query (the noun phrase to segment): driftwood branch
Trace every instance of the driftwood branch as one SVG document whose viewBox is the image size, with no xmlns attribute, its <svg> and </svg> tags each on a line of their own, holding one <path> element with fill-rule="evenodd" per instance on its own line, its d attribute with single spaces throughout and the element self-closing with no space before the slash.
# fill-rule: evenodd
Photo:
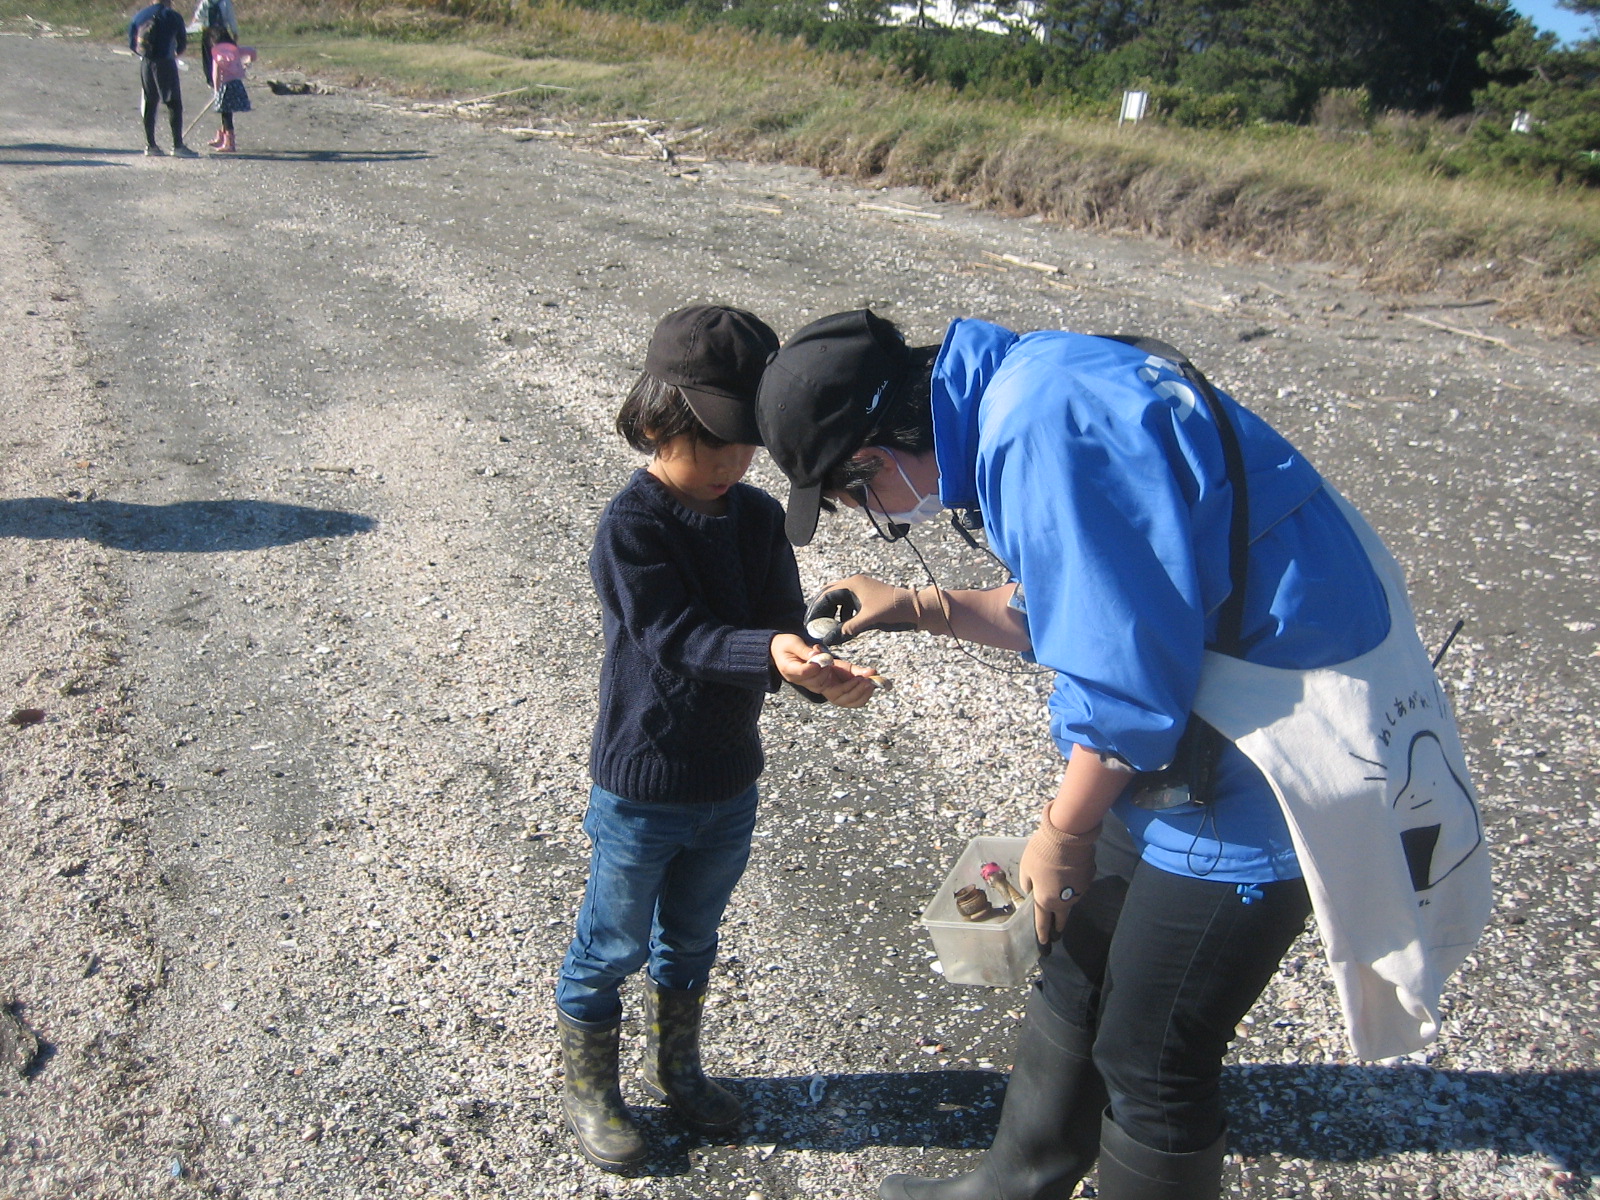
<svg viewBox="0 0 1600 1200">
<path fill-rule="evenodd" d="M 985 250 L 986 256 L 996 261 L 1014 266 L 1018 266 L 1050 275 L 1058 275 L 1062 273 L 1061 268 L 1055 265 L 1036 260 L 1029 260 L 1013 254 L 996 254 Z"/>
<path fill-rule="evenodd" d="M 1489 343 L 1515 353 L 1524 353 L 1503 339 L 1454 326 L 1412 313 L 1407 312 L 1398 314 L 1406 318 L 1433 328 L 1467 338 Z"/>
<path fill-rule="evenodd" d="M 925 212 L 917 209 L 862 202 L 856 206 L 860 209 L 881 212 L 899 216 L 912 217 L 931 220 L 943 220 L 943 214 Z"/>
<path fill-rule="evenodd" d="M 518 94 L 538 85 L 527 84 L 519 87 L 469 100 L 464 100 L 452 102 L 452 107 L 467 107 Z"/>
</svg>

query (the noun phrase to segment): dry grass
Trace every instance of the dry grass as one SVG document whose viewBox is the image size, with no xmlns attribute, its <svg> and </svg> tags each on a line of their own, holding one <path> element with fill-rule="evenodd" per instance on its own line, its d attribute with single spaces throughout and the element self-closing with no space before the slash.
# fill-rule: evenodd
<svg viewBox="0 0 1600 1200">
<path fill-rule="evenodd" d="M 726 29 L 693 30 L 525 0 L 446 0 L 408 5 L 344 0 L 256 0 L 245 18 L 275 64 L 345 82 L 372 82 L 419 95 L 488 94 L 524 84 L 555 84 L 517 100 L 538 115 L 566 118 L 650 117 L 681 129 L 700 128 L 705 145 L 722 153 L 795 162 L 842 175 L 925 187 L 935 194 L 1017 214 L 1038 214 L 1082 228 L 1155 236 L 1210 253 L 1257 254 L 1337 264 L 1399 294 L 1430 290 L 1502 300 L 1504 314 L 1555 331 L 1600 332 L 1600 197 L 1578 190 L 1438 176 L 1415 151 L 1463 137 L 1462 128 L 1417 118 L 1388 117 L 1373 132 L 1277 128 L 1221 133 L 1116 123 L 1002 102 L 973 101 L 938 88 L 908 86 L 879 62 Z M 56 0 L 28 11 L 110 34 L 126 20 L 76 0 Z"/>
</svg>

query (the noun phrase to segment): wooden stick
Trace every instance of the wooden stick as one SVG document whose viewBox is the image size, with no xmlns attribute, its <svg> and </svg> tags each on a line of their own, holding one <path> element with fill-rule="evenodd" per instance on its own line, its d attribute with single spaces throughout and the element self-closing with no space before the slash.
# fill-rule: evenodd
<svg viewBox="0 0 1600 1200">
<path fill-rule="evenodd" d="M 187 144 L 189 136 L 207 113 L 212 111 L 215 100 L 214 98 L 206 104 L 184 132 L 183 139 L 184 144 Z"/>
<path fill-rule="evenodd" d="M 1029 269 L 1048 274 L 1061 274 L 1061 269 L 1055 265 L 1035 260 L 1026 260 L 1017 255 L 1006 254 L 1000 256 L 1002 261 Z"/>
<path fill-rule="evenodd" d="M 1184 304 L 1220 315 L 1234 316 L 1240 315 L 1237 309 L 1231 310 L 1186 298 L 1180 297 L 1180 301 Z"/>
<path fill-rule="evenodd" d="M 452 102 L 453 107 L 465 107 L 520 93 L 538 85 L 528 84 L 516 88 L 488 95 L 474 99 Z"/>
<path fill-rule="evenodd" d="M 915 217 L 933 220 L 943 220 L 943 214 L 923 212 L 918 210 L 862 202 L 857 204 L 857 208 L 908 217 Z"/>
<path fill-rule="evenodd" d="M 1479 299 L 1457 302 L 1449 302 L 1424 306 L 1430 308 L 1456 310 L 1502 304 L 1500 299 L 1492 297 L 1487 297 Z"/>
<path fill-rule="evenodd" d="M 1460 336 L 1493 344 L 1514 353 L 1525 353 L 1500 338 L 1456 327 L 1409 312 L 1403 312 L 1399 315 L 1428 326 Z"/>
<path fill-rule="evenodd" d="M 1042 273 L 1054 275 L 1062 273 L 1062 269 L 1055 265 L 1036 260 L 1028 260 L 1013 254 L 998 254 L 988 251 L 982 251 L 985 256 L 997 262 L 1015 266 L 1019 266 L 1038 271 Z"/>
</svg>

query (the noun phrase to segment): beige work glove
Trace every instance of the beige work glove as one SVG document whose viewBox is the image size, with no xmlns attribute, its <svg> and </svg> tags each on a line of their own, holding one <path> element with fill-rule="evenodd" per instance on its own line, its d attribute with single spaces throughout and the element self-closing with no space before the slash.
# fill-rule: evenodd
<svg viewBox="0 0 1600 1200">
<path fill-rule="evenodd" d="M 840 641 L 847 641 L 863 633 L 875 630 L 894 632 L 927 629 L 930 615 L 943 628 L 942 615 L 934 588 L 918 590 L 890 585 L 865 574 L 858 574 L 835 582 L 812 604 L 811 610 L 827 609 L 839 613 L 842 622 Z"/>
<path fill-rule="evenodd" d="M 1048 805 L 1041 823 L 1026 845 L 1019 867 L 1020 887 L 1032 895 L 1037 939 L 1043 954 L 1049 954 L 1052 943 L 1061 937 L 1069 910 L 1091 886 L 1095 873 L 1095 844 L 1101 832 L 1100 824 L 1081 836 L 1062 832 L 1051 824 Z"/>
</svg>

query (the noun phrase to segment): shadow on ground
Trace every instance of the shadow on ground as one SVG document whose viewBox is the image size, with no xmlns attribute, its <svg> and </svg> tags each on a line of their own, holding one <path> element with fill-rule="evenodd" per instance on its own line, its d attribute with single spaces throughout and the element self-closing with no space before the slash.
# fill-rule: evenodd
<svg viewBox="0 0 1600 1200">
<path fill-rule="evenodd" d="M 746 1103 L 747 1126 L 736 1139 L 708 1139 L 688 1132 L 665 1107 L 634 1107 L 635 1113 L 655 1154 L 641 1173 L 660 1176 L 682 1175 L 691 1169 L 690 1151 L 702 1146 L 735 1144 L 749 1147 L 851 1152 L 878 1145 L 980 1149 L 993 1140 L 1006 1078 L 996 1071 L 947 1070 L 896 1074 L 862 1074 L 721 1080 Z"/>
<path fill-rule="evenodd" d="M 377 528 L 376 519 L 348 512 L 253 500 L 184 501 L 163 505 L 147 505 L 106 500 L 72 501 L 52 498 L 32 497 L 0 500 L 0 537 L 63 540 L 83 539 L 113 549 L 143 552 L 192 553 L 254 550 L 317 538 L 350 536 Z"/>
<path fill-rule="evenodd" d="M 1600 1166 L 1600 1071 L 1581 1070 L 1540 1073 L 1451 1072 L 1412 1067 L 1245 1065 L 1228 1068 L 1223 1079 L 1230 1123 L 1230 1149 L 1247 1157 L 1274 1155 L 1321 1161 L 1365 1160 L 1407 1152 L 1438 1153 L 1489 1149 L 1508 1157 L 1542 1154 L 1568 1170 L 1588 1177 Z M 877 1145 L 979 1151 L 994 1139 L 1005 1088 L 1004 1074 L 978 1070 L 724 1080 L 746 1103 L 750 1124 L 732 1144 L 850 1153 Z M 644 1173 L 666 1176 L 688 1172 L 691 1149 L 730 1143 L 688 1134 L 666 1108 L 635 1108 L 656 1153 Z M 953 1153 L 942 1166 L 960 1172 L 969 1155 Z"/>
<path fill-rule="evenodd" d="M 1492 1150 L 1507 1157 L 1542 1154 L 1570 1171 L 1589 1174 L 1600 1168 L 1600 1071 L 1500 1072 L 1453 1071 L 1404 1066 L 1255 1064 L 1232 1067 L 1224 1075 L 1232 1149 L 1246 1155 L 1277 1154 L 1317 1160 L 1353 1160 L 1400 1153 Z"/>
<path fill-rule="evenodd" d="M 143 146 L 115 147 L 76 146 L 52 143 L 0 144 L 0 163 L 9 166 L 107 166 L 116 164 L 103 158 L 90 156 L 143 157 Z M 245 152 L 235 152 L 222 157 L 271 161 L 347 163 L 372 163 L 423 160 L 433 157 L 429 152 L 417 150 L 372 150 L 343 148 L 285 150 L 261 149 Z M 34 158 L 11 158 L 12 154 L 32 154 Z"/>
<path fill-rule="evenodd" d="M 280 150 L 265 149 L 250 151 L 236 151 L 214 157 L 242 160 L 293 162 L 366 163 L 416 161 L 432 158 L 432 154 L 422 151 L 398 150 L 392 151 L 350 150 Z"/>
</svg>

